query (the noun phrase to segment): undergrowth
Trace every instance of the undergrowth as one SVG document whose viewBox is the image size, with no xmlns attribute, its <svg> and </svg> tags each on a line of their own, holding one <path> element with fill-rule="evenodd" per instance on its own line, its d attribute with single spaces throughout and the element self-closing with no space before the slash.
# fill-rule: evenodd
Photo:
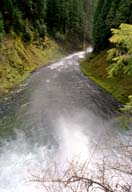
<svg viewBox="0 0 132 192">
<path fill-rule="evenodd" d="M 128 100 L 128 96 L 132 94 L 132 77 L 121 74 L 112 78 L 108 78 L 107 69 L 107 68 L 109 64 L 107 61 L 107 55 L 106 51 L 104 51 L 99 54 L 95 55 L 89 55 L 81 62 L 80 67 L 83 73 L 91 79 L 101 86 L 110 93 L 111 93 L 113 97 L 114 97 L 119 101 L 123 103 L 127 102 Z"/>
<path fill-rule="evenodd" d="M 30 73 L 42 66 L 46 65 L 46 64 L 54 61 L 64 56 L 64 53 L 56 42 L 48 38 L 42 39 L 37 40 L 39 41 L 28 43 L 24 43 L 21 39 L 20 37 L 8 37 L 6 36 L 1 40 L 0 45 L 0 95 L 2 95 L 8 92 L 9 90 L 14 88 L 28 77 Z"/>
</svg>

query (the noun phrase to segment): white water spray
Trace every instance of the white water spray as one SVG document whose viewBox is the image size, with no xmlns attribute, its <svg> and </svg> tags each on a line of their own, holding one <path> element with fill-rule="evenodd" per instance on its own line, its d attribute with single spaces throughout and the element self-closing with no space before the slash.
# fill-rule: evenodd
<svg viewBox="0 0 132 192">
<path fill-rule="evenodd" d="M 94 86 L 90 84 L 87 86 L 88 83 L 84 77 L 80 75 L 79 68 L 79 60 L 84 57 L 86 52 L 92 52 L 92 48 L 90 48 L 85 52 L 79 52 L 71 55 L 56 63 L 43 69 L 42 71 L 35 74 L 28 82 L 30 84 L 25 84 L 24 89 L 24 98 L 19 95 L 18 102 L 15 109 L 18 116 L 16 119 L 12 116 L 14 121 L 12 126 L 17 126 L 12 130 L 16 129 L 16 139 L 11 139 L 2 143 L 0 153 L 0 192 L 43 192 L 44 189 L 34 183 L 29 182 L 29 178 L 31 178 L 31 174 L 42 174 L 43 170 L 53 161 L 55 161 L 61 165 L 67 160 L 70 160 L 76 156 L 78 156 L 81 161 L 86 160 L 91 154 L 93 150 L 91 147 L 92 141 L 94 145 L 99 139 L 106 134 L 106 129 L 111 127 L 111 122 L 104 122 L 98 113 L 100 109 L 97 108 L 94 98 L 94 94 L 99 95 L 99 91 L 94 90 Z M 14 105 L 18 101 L 15 101 L 15 103 L 11 103 L 10 111 Z M 97 103 L 104 106 L 98 99 Z M 18 89 L 15 94 L 21 93 Z M 95 111 L 92 111 L 93 107 Z M 10 118 L 10 112 L 9 115 L 9 120 Z"/>
</svg>

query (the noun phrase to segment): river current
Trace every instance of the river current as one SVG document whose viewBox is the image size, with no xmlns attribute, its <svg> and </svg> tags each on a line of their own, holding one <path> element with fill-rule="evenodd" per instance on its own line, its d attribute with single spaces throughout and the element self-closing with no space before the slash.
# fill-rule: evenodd
<svg viewBox="0 0 132 192">
<path fill-rule="evenodd" d="M 71 159 L 78 155 L 81 159 L 86 159 L 90 157 L 94 150 L 104 146 L 110 146 L 112 142 L 118 138 L 117 119 L 118 114 L 117 109 L 119 107 L 119 103 L 109 94 L 82 74 L 79 68 L 79 62 L 84 56 L 86 52 L 77 52 L 53 64 L 43 68 L 32 74 L 30 78 L 23 84 L 6 96 L 0 101 L 0 192 L 41 192 L 44 190 L 34 184 L 27 181 L 32 171 L 37 173 L 51 162 L 55 161 L 63 164 L 66 159 Z M 93 51 L 89 47 L 88 52 Z"/>
</svg>

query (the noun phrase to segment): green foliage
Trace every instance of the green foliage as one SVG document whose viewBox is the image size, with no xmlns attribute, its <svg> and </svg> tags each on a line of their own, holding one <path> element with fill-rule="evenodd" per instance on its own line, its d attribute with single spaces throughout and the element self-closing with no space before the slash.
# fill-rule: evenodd
<svg viewBox="0 0 132 192">
<path fill-rule="evenodd" d="M 2 23 L 0 19 L 0 27 L 1 29 L 4 25 L 4 29 L 6 33 L 10 33 L 10 31 L 13 31 L 19 35 L 22 35 L 24 40 L 27 41 L 32 41 L 35 37 L 35 36 L 37 32 L 37 36 L 40 37 L 45 36 L 46 29 L 45 25 L 46 11 L 46 0 L 36 0 L 38 1 L 32 0 L 2 0 L 0 10 L 3 20 L 2 19 Z"/>
<path fill-rule="evenodd" d="M 2 39 L 4 31 L 4 25 L 2 13 L 0 11 L 0 39 Z"/>
<path fill-rule="evenodd" d="M 109 39 L 111 43 L 115 45 L 115 47 L 109 50 L 108 53 L 108 60 L 112 63 L 108 68 L 108 73 L 109 77 L 113 77 L 113 76 L 118 74 L 122 72 L 128 75 L 132 75 L 132 25 L 128 24 L 121 24 L 119 28 L 120 29 L 113 29 L 111 30 L 113 35 L 111 35 L 113 36 Z"/>
<path fill-rule="evenodd" d="M 128 101 L 128 96 L 131 95 L 132 95 L 132 80 L 131 76 L 128 76 L 125 74 L 115 76 L 112 78 L 108 78 L 107 68 L 109 64 L 107 60 L 107 54 L 106 50 L 104 51 L 103 51 L 98 54 L 92 53 L 92 55 L 87 56 L 87 57 L 81 64 L 81 69 L 88 78 L 90 78 L 98 84 L 105 89 L 110 93 L 111 93 L 113 97 L 114 97 L 119 101 L 123 103 L 129 102 Z"/>
<path fill-rule="evenodd" d="M 20 11 L 18 7 L 14 8 L 13 11 L 12 17 L 13 23 L 13 30 L 18 33 L 22 31 L 24 26 L 24 23 L 22 17 L 23 17 L 22 14 L 21 9 Z"/>
<path fill-rule="evenodd" d="M 96 10 L 94 18 L 93 35 L 93 42 L 95 49 L 95 51 L 99 51 L 108 47 L 109 46 L 109 42 L 108 40 L 111 35 L 111 33 L 110 29 L 113 28 L 118 28 L 121 23 L 125 23 L 132 24 L 132 1 L 128 0 L 100 0 L 99 2 L 98 0 L 98 5 Z"/>
<path fill-rule="evenodd" d="M 63 42 L 65 39 L 65 35 L 64 34 L 59 32 L 58 30 L 55 35 L 55 39 L 56 39 Z"/>
<path fill-rule="evenodd" d="M 125 106 L 121 108 L 121 111 L 126 113 L 128 115 L 123 117 L 125 118 L 121 119 L 122 124 L 123 122 L 123 127 L 122 125 L 123 129 L 125 126 L 128 130 L 129 128 L 132 124 L 132 95 L 129 95 L 128 100 L 128 102 L 124 105 Z"/>
<path fill-rule="evenodd" d="M 93 18 L 92 20 L 93 14 L 93 10 L 95 9 L 95 5 L 97 2 L 97 0 L 92 1 L 90 0 L 51 0 L 47 0 L 47 9 L 46 20 L 48 31 L 51 34 L 56 37 L 59 34 L 61 40 L 64 37 L 63 39 L 70 41 L 75 44 L 77 43 L 78 44 L 86 41 L 90 41 L 92 38 L 92 33 L 91 33 Z"/>
<path fill-rule="evenodd" d="M 33 35 L 33 31 L 31 30 L 29 21 L 27 20 L 26 19 L 24 29 L 22 35 L 23 40 L 26 42 L 32 41 L 34 37 Z"/>
<path fill-rule="evenodd" d="M 16 36 L 16 38 L 7 37 L 7 36 L 2 39 L 2 40 L 0 44 L 0 96 L 5 93 L 9 90 L 15 87 L 23 81 L 30 73 L 31 72 L 42 66 L 42 64 L 45 65 L 61 58 L 62 57 L 64 57 L 65 53 L 59 45 L 53 41 L 45 37 L 45 41 L 37 42 L 37 46 L 34 41 L 34 43 L 24 43 L 20 37 Z"/>
<path fill-rule="evenodd" d="M 4 26 L 2 13 L 0 11 L 0 33 L 3 33 L 4 31 Z"/>
<path fill-rule="evenodd" d="M 129 100 L 124 106 L 121 110 L 125 112 L 127 112 L 132 113 L 132 95 L 129 95 L 128 100 L 129 98 Z"/>
<path fill-rule="evenodd" d="M 46 33 L 47 29 L 46 30 L 46 25 L 42 22 L 38 20 L 36 20 L 34 24 L 35 32 L 37 37 L 44 37 Z"/>
<path fill-rule="evenodd" d="M 94 18 L 93 35 L 93 42 L 95 50 L 96 51 L 103 49 L 108 46 L 107 40 L 109 36 L 109 27 L 107 25 L 106 21 L 107 15 L 111 7 L 112 1 L 113 0 L 99 0 L 98 3 L 98 4 L 95 14 Z"/>
<path fill-rule="evenodd" d="M 1 4 L 0 11 L 3 18 L 3 24 L 1 21 L 0 25 L 1 29 L 4 25 L 4 29 L 6 33 L 10 33 L 10 31 L 14 31 L 17 35 L 22 35 L 25 41 L 32 41 L 32 39 L 36 39 L 39 37 L 45 37 L 46 32 L 61 40 L 72 41 L 72 44 L 80 44 L 83 42 L 91 40 L 92 32 L 93 13 L 95 9 L 98 0 L 67 0 L 36 0 L 38 1 L 32 0 L 1 0 Z"/>
</svg>

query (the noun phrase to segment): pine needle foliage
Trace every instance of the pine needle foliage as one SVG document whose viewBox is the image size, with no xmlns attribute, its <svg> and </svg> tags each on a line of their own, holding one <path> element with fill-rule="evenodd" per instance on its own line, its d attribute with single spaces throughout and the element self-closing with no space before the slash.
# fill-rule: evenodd
<svg viewBox="0 0 132 192">
<path fill-rule="evenodd" d="M 132 75 L 132 25 L 123 23 L 119 26 L 119 29 L 111 29 L 113 35 L 112 36 L 109 40 L 114 46 L 115 47 L 109 50 L 108 51 L 108 56 L 107 58 L 110 63 L 111 63 L 107 69 L 108 69 L 108 75 L 110 78 L 120 73 L 123 73 L 127 75 Z"/>
<path fill-rule="evenodd" d="M 113 28 L 118 28 L 122 22 L 123 23 L 132 24 L 132 1 L 130 0 L 99 0 L 97 6 L 97 8 L 95 12 L 93 28 L 93 41 L 94 49 L 96 52 L 100 52 L 100 50 L 104 50 L 105 49 L 109 46 L 109 42 L 108 40 L 112 34 L 111 33 L 110 29 Z"/>
<path fill-rule="evenodd" d="M 123 112 L 127 112 L 132 113 L 132 95 L 129 95 L 128 99 L 130 100 L 124 105 L 124 107 L 122 109 Z M 132 121 L 132 116 L 131 119 Z"/>
</svg>

